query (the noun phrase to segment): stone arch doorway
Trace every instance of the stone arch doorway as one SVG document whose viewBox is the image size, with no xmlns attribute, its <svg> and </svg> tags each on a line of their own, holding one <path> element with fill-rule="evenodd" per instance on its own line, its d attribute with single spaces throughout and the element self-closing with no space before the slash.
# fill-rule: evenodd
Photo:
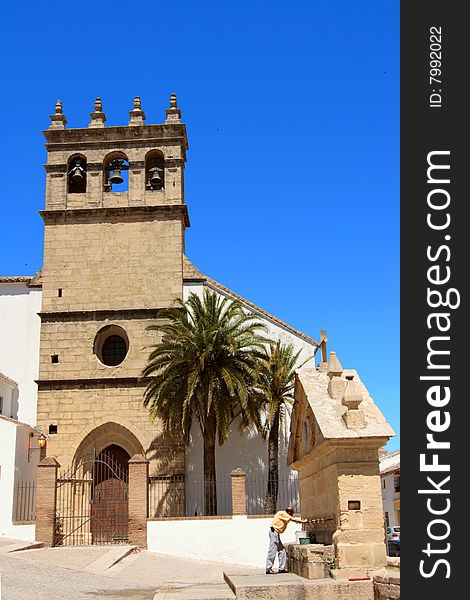
<svg viewBox="0 0 470 600">
<path fill-rule="evenodd" d="M 74 455 L 73 462 L 75 464 L 81 461 L 81 457 L 100 454 L 104 449 L 112 446 L 116 446 L 122 449 L 131 457 L 137 454 L 144 454 L 144 450 L 140 441 L 132 431 L 125 426 L 113 421 L 109 421 L 96 427 L 87 433 L 79 443 Z"/>
<path fill-rule="evenodd" d="M 134 433 L 122 424 L 108 421 L 99 425 L 90 431 L 85 432 L 73 455 L 72 464 L 68 470 L 59 474 L 57 481 L 57 501 L 56 506 L 55 545 L 78 545 L 120 543 L 128 543 L 128 462 L 132 456 L 143 453 L 142 445 Z"/>
<path fill-rule="evenodd" d="M 94 544 L 127 542 L 128 536 L 128 463 L 130 456 L 126 450 L 117 444 L 111 444 L 103 449 L 100 453 L 95 455 L 92 474 L 93 482 L 91 504 L 91 536 Z"/>
</svg>

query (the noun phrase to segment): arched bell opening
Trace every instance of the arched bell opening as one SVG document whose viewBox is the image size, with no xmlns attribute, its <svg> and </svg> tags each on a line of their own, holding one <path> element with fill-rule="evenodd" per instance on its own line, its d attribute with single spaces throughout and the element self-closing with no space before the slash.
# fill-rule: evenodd
<svg viewBox="0 0 470 600">
<path fill-rule="evenodd" d="M 110 192 L 124 192 L 128 191 L 128 184 L 129 162 L 127 156 L 121 152 L 114 152 L 106 157 L 104 164 L 104 190 Z"/>
<path fill-rule="evenodd" d="M 165 185 L 164 179 L 165 173 L 164 169 L 165 165 L 164 156 L 162 152 L 158 150 L 153 150 L 147 154 L 145 161 L 145 181 L 147 190 L 159 190 L 164 189 Z"/>
<path fill-rule="evenodd" d="M 86 193 L 87 177 L 87 159 L 82 155 L 74 155 L 68 160 L 67 175 L 67 189 L 68 193 Z"/>
</svg>

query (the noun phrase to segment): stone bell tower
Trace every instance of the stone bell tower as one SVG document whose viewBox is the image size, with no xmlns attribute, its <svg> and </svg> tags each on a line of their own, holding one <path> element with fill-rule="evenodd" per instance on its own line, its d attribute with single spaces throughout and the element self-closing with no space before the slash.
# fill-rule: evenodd
<svg viewBox="0 0 470 600">
<path fill-rule="evenodd" d="M 64 468 L 82 454 L 118 446 L 126 455 L 143 454 L 150 460 L 150 473 L 184 473 L 184 448 L 165 435 L 159 423 L 151 423 L 142 404 L 144 385 L 139 377 L 157 333 L 147 331 L 147 326 L 157 322 L 160 310 L 182 295 L 182 278 L 185 228 L 190 225 L 184 198 L 184 167 L 188 145 L 185 127 L 173 93 L 164 124 L 147 124 L 139 96 L 135 98 L 127 126 L 107 126 L 101 100 L 97 97 L 88 127 L 69 129 L 59 100 L 45 136 L 47 152 L 45 210 L 40 212 L 45 224 L 43 275 L 43 302 L 41 316 L 40 372 L 38 384 L 38 426 L 48 435 L 47 454 L 55 456 Z"/>
</svg>

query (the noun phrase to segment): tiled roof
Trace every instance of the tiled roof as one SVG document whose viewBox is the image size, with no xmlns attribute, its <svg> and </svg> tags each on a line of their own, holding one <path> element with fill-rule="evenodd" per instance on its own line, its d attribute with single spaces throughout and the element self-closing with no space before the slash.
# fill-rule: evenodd
<svg viewBox="0 0 470 600">
<path fill-rule="evenodd" d="M 0 276 L 0 283 L 25 283 L 31 286 L 42 286 L 42 271 L 38 271 L 34 276 Z"/>
<path fill-rule="evenodd" d="M 0 283 L 30 283 L 30 282 L 32 278 L 31 276 L 0 276 Z"/>
<path fill-rule="evenodd" d="M 400 470 L 400 452 L 399 450 L 386 455 L 380 459 L 380 473 L 381 475 L 395 471 Z"/>
<path fill-rule="evenodd" d="M 298 330 L 297 330 L 284 322 L 228 288 L 207 276 L 202 273 L 185 255 L 183 261 L 183 279 L 187 281 L 203 281 L 216 290 L 238 300 L 248 307 L 256 313 L 266 318 L 307 342 L 315 346 L 319 347 L 320 345 L 317 341 Z"/>
<path fill-rule="evenodd" d="M 1 372 L 0 373 L 0 381 L 4 382 L 6 384 L 11 386 L 12 387 L 17 387 L 17 383 L 12 379 L 7 376 Z"/>
</svg>

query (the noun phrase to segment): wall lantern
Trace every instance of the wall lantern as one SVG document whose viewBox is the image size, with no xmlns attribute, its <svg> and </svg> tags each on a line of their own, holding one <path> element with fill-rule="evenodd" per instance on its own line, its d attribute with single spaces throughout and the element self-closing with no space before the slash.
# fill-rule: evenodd
<svg viewBox="0 0 470 600">
<path fill-rule="evenodd" d="M 30 462 L 32 452 L 36 451 L 40 451 L 45 447 L 47 439 L 45 434 L 41 433 L 38 438 L 38 447 L 33 447 L 32 444 L 34 438 L 34 434 L 32 431 L 29 435 L 28 458 L 28 462 Z"/>
</svg>

